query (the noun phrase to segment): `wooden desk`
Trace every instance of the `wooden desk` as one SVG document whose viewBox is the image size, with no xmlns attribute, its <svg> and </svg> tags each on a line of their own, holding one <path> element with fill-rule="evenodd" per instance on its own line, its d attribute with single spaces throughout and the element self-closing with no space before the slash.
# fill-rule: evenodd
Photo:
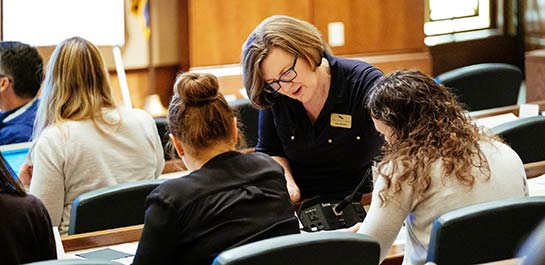
<svg viewBox="0 0 545 265">
<path fill-rule="evenodd" d="M 488 117 L 502 114 L 513 113 L 518 116 L 519 112 L 520 105 L 512 105 L 508 106 L 495 108 L 469 112 L 469 116 L 473 119 L 476 119 Z M 528 104 L 535 104 L 539 105 L 539 110 L 541 111 L 545 111 L 545 100 L 541 100 L 543 101 L 528 102 Z"/>
<path fill-rule="evenodd" d="M 124 243 L 137 242 L 141 236 L 143 225 L 137 225 L 126 227 L 106 230 L 72 235 L 62 237 L 62 243 L 67 254 L 74 251 L 82 250 L 100 247 L 105 247 Z M 400 243 L 394 245 L 385 259 L 382 264 L 385 265 L 398 265 L 402 263 L 404 252 L 404 244 Z"/>
</svg>

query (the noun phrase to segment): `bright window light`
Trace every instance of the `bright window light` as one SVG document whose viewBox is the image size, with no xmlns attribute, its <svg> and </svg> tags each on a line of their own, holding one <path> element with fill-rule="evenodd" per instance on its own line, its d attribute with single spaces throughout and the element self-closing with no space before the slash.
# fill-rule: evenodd
<svg viewBox="0 0 545 265">
<path fill-rule="evenodd" d="M 124 45 L 124 0 L 118 0 L 20 0 L 3 0 L 3 41 L 13 40 L 20 41 L 35 46 L 42 46 L 55 45 L 68 38 L 75 36 L 83 37 L 96 45 L 105 46 Z"/>
<path fill-rule="evenodd" d="M 424 31 L 427 36 L 446 34 L 487 28 L 490 27 L 490 0 L 428 0 L 429 8 L 430 11 L 428 20 L 424 25 Z"/>
</svg>

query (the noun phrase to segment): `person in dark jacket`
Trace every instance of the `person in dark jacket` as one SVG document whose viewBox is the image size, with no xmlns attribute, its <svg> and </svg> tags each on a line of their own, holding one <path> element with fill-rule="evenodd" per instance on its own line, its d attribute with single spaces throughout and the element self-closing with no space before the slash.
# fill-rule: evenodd
<svg viewBox="0 0 545 265">
<path fill-rule="evenodd" d="M 149 195 L 146 202 L 147 207 L 143 231 L 134 260 L 134 264 L 211 264 L 216 256 L 225 249 L 260 239 L 299 232 L 299 225 L 294 213 L 294 208 L 289 197 L 282 167 L 267 155 L 262 153 L 249 153 L 245 154 L 235 151 L 238 133 L 236 117 L 223 96 L 218 91 L 218 81 L 213 75 L 207 74 L 185 73 L 178 76 L 174 86 L 174 95 L 169 107 L 169 130 L 172 143 L 188 169 L 192 171 L 189 175 L 168 181 L 162 184 Z"/>
<path fill-rule="evenodd" d="M 54 235 L 49 215 L 45 207 L 40 200 L 33 196 L 26 193 L 22 185 L 19 181 L 12 176 L 2 155 L 0 153 L 0 213 L 0 258 L 0 263 L 6 265 L 27 263 L 57 258 Z"/>
</svg>

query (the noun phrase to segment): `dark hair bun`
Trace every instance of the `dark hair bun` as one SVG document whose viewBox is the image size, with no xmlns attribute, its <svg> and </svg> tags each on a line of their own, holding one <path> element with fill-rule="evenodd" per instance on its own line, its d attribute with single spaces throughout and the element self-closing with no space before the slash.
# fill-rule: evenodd
<svg viewBox="0 0 545 265">
<path fill-rule="evenodd" d="M 178 82 L 175 93 L 180 97 L 181 101 L 185 103 L 188 106 L 199 106 L 204 105 L 212 101 L 216 100 L 220 96 L 218 92 L 219 90 L 218 80 L 214 75 L 205 73 L 201 74 L 197 73 L 189 73 L 189 72 L 181 75 Z"/>
</svg>

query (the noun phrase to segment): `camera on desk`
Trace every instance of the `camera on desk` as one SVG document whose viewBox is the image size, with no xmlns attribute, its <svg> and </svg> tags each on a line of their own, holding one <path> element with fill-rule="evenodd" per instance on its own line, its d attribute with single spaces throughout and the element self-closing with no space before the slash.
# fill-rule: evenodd
<svg viewBox="0 0 545 265">
<path fill-rule="evenodd" d="M 341 205 L 343 209 L 338 208 L 342 201 L 330 202 L 321 202 L 319 197 L 318 197 L 302 203 L 300 212 L 299 213 L 299 218 L 303 226 L 303 230 L 309 232 L 324 230 L 332 230 L 350 227 L 358 222 L 362 222 L 366 215 L 366 212 L 359 200 L 357 201 L 347 202 L 345 206 Z"/>
</svg>

